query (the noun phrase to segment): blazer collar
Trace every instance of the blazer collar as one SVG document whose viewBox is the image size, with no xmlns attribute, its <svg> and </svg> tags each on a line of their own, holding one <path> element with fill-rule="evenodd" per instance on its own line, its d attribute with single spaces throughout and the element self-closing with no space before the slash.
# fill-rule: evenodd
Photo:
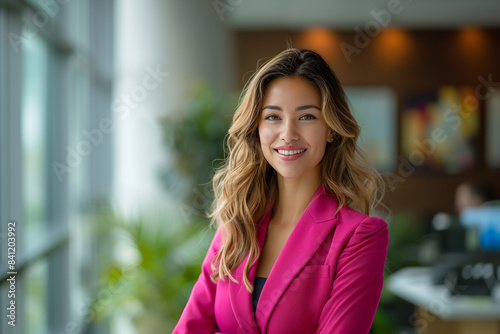
<svg viewBox="0 0 500 334">
<path fill-rule="evenodd" d="M 337 208 L 337 200 L 322 184 L 313 196 L 309 204 L 300 218 L 275 263 L 267 279 L 260 296 L 255 316 L 252 307 L 252 294 L 247 292 L 242 280 L 244 267 L 248 259 L 248 254 L 240 265 L 235 269 L 234 274 L 239 283 L 229 282 L 229 288 L 230 300 L 237 319 L 242 328 L 252 328 L 248 333 L 259 333 L 258 328 L 265 333 L 272 312 L 283 294 L 293 280 L 315 253 L 338 220 L 334 215 Z M 263 248 L 265 238 L 272 211 L 271 207 L 258 223 L 257 237 L 260 249 Z M 257 263 L 249 270 L 249 281 L 254 282 Z"/>
</svg>

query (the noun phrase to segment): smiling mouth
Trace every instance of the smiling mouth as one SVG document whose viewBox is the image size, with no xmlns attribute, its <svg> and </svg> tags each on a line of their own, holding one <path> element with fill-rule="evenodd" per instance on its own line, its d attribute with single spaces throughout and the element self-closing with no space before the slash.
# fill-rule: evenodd
<svg viewBox="0 0 500 334">
<path fill-rule="evenodd" d="M 276 151 L 281 154 L 289 156 L 298 154 L 302 153 L 306 151 L 306 149 L 298 150 L 283 150 L 277 149 Z"/>
</svg>

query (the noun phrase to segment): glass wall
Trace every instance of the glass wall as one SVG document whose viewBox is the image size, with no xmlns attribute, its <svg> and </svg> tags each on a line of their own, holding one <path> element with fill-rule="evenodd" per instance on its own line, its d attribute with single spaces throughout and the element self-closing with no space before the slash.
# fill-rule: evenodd
<svg viewBox="0 0 500 334">
<path fill-rule="evenodd" d="M 74 1 L 62 0 L 40 1 L 18 1 L 0 0 L 0 36 L 7 36 L 0 41 L 0 227 L 1 247 L 0 275 L 1 333 L 76 333 L 88 328 L 91 320 L 92 296 L 95 292 L 96 270 L 95 242 L 89 225 L 88 211 L 96 198 L 108 198 L 111 186 L 111 173 L 111 139 L 104 137 L 98 142 L 92 132 L 102 119 L 109 116 L 112 87 L 113 0 Z"/>
</svg>

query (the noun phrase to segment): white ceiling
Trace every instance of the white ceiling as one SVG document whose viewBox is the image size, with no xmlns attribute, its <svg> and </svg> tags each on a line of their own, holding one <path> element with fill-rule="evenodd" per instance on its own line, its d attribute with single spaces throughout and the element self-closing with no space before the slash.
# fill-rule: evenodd
<svg viewBox="0 0 500 334">
<path fill-rule="evenodd" d="M 398 0 L 228 0 L 223 2 L 229 4 L 223 18 L 232 26 L 237 28 L 254 29 L 277 28 L 299 29 L 318 25 L 343 29 L 351 29 L 357 26 L 362 27 L 375 17 L 371 15 L 371 11 L 377 12 L 388 8 L 388 3 L 398 2 Z M 415 28 L 452 28 L 467 25 L 486 27 L 500 27 L 500 0 L 400 0 L 398 8 L 401 12 L 390 15 L 390 25 Z"/>
</svg>

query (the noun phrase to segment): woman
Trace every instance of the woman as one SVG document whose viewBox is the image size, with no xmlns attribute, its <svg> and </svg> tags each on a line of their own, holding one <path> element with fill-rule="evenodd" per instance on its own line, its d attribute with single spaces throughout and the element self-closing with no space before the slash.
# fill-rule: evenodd
<svg viewBox="0 0 500 334">
<path fill-rule="evenodd" d="M 382 219 L 368 216 L 379 202 L 382 191 L 380 177 L 360 155 L 356 144 L 360 129 L 349 109 L 344 92 L 335 74 L 317 52 L 301 49 L 288 49 L 261 66 L 248 83 L 233 119 L 228 138 L 229 155 L 225 164 L 214 177 L 215 199 L 211 215 L 218 228 L 202 265 L 202 271 L 174 332 L 179 333 L 301 333 L 368 333 L 380 298 L 388 239 L 387 225 Z"/>
</svg>

